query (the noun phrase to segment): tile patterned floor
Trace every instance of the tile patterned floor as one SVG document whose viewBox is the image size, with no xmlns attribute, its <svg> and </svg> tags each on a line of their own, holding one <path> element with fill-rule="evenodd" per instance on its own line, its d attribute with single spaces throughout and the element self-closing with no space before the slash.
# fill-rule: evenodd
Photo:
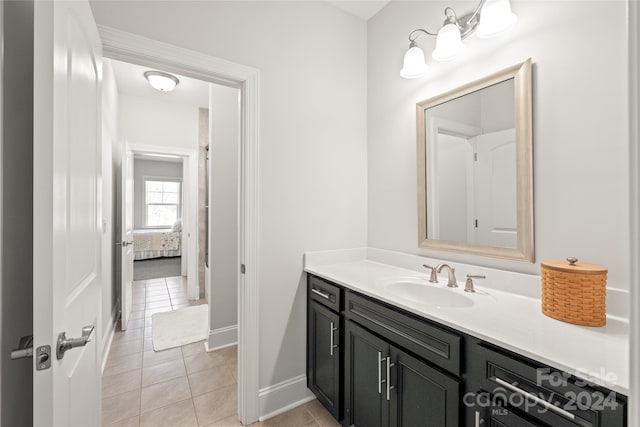
<svg viewBox="0 0 640 427">
<path fill-rule="evenodd" d="M 235 346 L 207 353 L 202 341 L 158 352 L 152 349 L 152 314 L 207 302 L 203 300 L 189 301 L 186 295 L 186 280 L 180 277 L 165 278 L 134 282 L 133 291 L 133 308 L 127 331 L 121 331 L 119 327 L 114 336 L 103 376 L 102 420 L 104 426 L 122 427 L 161 426 L 173 427 L 204 426 L 231 427 L 241 426 L 237 419 L 237 350 Z M 256 423 L 251 426 L 272 427 L 339 427 L 339 425 L 316 399 L 315 400 L 261 423 Z"/>
</svg>

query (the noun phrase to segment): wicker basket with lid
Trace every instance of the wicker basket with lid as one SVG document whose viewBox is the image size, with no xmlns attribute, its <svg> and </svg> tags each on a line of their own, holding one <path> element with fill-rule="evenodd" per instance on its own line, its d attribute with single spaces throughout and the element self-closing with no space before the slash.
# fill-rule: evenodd
<svg viewBox="0 0 640 427">
<path fill-rule="evenodd" d="M 591 264 L 581 263 L 575 258 L 567 258 L 567 261 L 545 261 L 541 263 L 542 287 L 542 313 L 554 319 L 582 326 L 604 326 L 606 322 L 606 288 L 607 268 Z"/>
</svg>

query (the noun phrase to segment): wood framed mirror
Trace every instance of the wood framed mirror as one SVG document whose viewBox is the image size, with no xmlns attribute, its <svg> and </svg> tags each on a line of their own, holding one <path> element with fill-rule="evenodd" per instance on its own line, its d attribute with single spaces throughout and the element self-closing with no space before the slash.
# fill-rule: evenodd
<svg viewBox="0 0 640 427">
<path fill-rule="evenodd" d="M 531 58 L 523 62 L 435 97 L 417 103 L 418 241 L 419 248 L 440 250 L 530 262 L 534 261 L 533 182 L 532 155 L 532 71 Z"/>
</svg>

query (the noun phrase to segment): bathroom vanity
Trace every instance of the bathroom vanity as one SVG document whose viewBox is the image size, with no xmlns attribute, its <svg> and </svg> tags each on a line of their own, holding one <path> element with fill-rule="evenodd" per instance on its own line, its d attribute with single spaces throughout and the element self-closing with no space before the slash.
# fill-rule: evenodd
<svg viewBox="0 0 640 427">
<path fill-rule="evenodd" d="M 308 305 L 307 366 L 308 386 L 323 404 L 344 427 L 413 426 L 571 426 L 626 427 L 627 371 L 618 364 L 627 364 L 624 338 L 615 324 L 600 330 L 565 324 L 543 316 L 533 298 L 524 298 L 478 285 L 476 293 L 466 293 L 461 288 L 446 288 L 446 278 L 437 284 L 427 282 L 427 274 L 365 260 L 306 266 Z"/>
</svg>

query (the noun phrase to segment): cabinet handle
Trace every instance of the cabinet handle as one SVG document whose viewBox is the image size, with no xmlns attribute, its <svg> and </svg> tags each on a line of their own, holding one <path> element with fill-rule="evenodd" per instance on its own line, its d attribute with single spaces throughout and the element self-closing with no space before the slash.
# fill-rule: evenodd
<svg viewBox="0 0 640 427">
<path fill-rule="evenodd" d="M 311 288 L 311 292 L 325 299 L 330 300 L 330 294 L 327 293 L 314 288 Z"/>
<path fill-rule="evenodd" d="M 515 386 L 500 378 L 496 377 L 492 379 L 500 385 L 510 390 L 515 393 L 517 393 L 526 397 L 538 404 L 555 413 L 561 416 L 570 420 L 575 420 L 575 415 L 563 409 L 558 407 L 547 401 L 531 393 L 521 389 Z"/>
<path fill-rule="evenodd" d="M 475 411 L 475 418 L 474 427 L 480 427 L 481 420 L 480 416 L 480 412 L 479 411 Z"/>
<path fill-rule="evenodd" d="M 390 390 L 395 388 L 396 387 L 390 385 L 390 368 L 394 366 L 395 366 L 395 364 L 390 362 L 390 357 L 386 357 L 386 398 L 388 402 L 390 399 Z"/>
<path fill-rule="evenodd" d="M 382 393 L 382 389 L 381 368 L 381 362 L 385 359 L 382 359 L 382 353 L 380 352 L 378 352 L 378 393 L 380 394 Z"/>
<path fill-rule="evenodd" d="M 330 356 L 333 356 L 334 354 L 334 348 L 337 348 L 338 346 L 339 345 L 334 345 L 334 334 L 336 330 L 337 332 L 339 328 L 335 328 L 334 326 L 334 322 L 331 322 L 330 325 Z"/>
</svg>

